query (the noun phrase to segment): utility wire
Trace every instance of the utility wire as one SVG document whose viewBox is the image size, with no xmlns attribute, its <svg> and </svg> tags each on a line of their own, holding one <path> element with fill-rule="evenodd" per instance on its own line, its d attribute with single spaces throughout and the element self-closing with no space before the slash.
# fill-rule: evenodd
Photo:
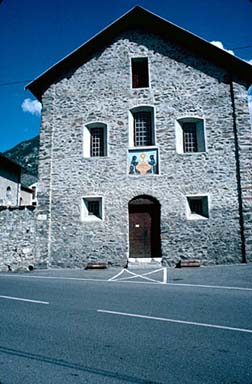
<svg viewBox="0 0 252 384">
<path fill-rule="evenodd" d="M 0 87 L 14 85 L 18 84 L 27 83 L 31 82 L 33 80 L 19 80 L 21 81 L 8 82 L 4 83 L 0 83 Z M 252 45 L 248 45 L 246 46 L 234 47 L 228 48 L 226 49 L 236 50 L 240 50 L 245 49 L 252 48 Z M 0 2 L 1 4 L 1 0 L 0 0 Z"/>
<path fill-rule="evenodd" d="M 0 83 L 0 86 L 6 86 L 18 84 L 24 83 L 28 83 L 32 80 L 21 80 L 23 81 L 19 80 L 21 81 L 8 82 L 4 83 Z"/>
<path fill-rule="evenodd" d="M 231 48 L 229 48 L 227 49 L 238 50 L 243 49 L 252 48 L 252 45 L 247 45 L 249 46 L 243 46 Z"/>
</svg>

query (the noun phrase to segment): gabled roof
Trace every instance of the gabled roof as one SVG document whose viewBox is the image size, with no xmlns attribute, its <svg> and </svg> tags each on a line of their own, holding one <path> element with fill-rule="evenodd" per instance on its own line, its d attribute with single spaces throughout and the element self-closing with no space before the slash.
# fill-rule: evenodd
<svg viewBox="0 0 252 384">
<path fill-rule="evenodd" d="M 157 34 L 161 36 L 165 39 L 171 40 L 185 48 L 225 69 L 229 74 L 234 76 L 246 83 L 248 87 L 252 82 L 252 66 L 244 61 L 215 46 L 203 39 L 187 31 L 139 6 L 136 6 L 96 35 L 46 71 L 26 86 L 40 101 L 42 95 L 49 86 L 60 79 L 74 68 L 77 68 L 85 62 L 98 50 L 104 47 L 112 41 L 112 39 L 122 33 L 131 29 L 141 29 L 147 32 Z"/>
</svg>

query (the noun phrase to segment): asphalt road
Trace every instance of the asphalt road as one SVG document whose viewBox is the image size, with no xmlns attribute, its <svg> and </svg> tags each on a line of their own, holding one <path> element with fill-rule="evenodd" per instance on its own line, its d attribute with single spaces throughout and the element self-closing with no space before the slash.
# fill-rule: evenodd
<svg viewBox="0 0 252 384">
<path fill-rule="evenodd" d="M 38 271 L 23 274 L 5 273 L 0 274 L 0 384 L 7 384 L 110 383 L 215 384 L 252 384 L 252 265 L 173 270 L 168 270 L 168 284 L 155 283 L 132 275 L 126 272 L 117 278 L 134 277 L 130 280 L 118 281 L 107 281 L 121 270 L 91 271 Z M 162 281 L 162 271 L 145 277 Z M 141 274 L 149 271 L 132 271 Z"/>
</svg>

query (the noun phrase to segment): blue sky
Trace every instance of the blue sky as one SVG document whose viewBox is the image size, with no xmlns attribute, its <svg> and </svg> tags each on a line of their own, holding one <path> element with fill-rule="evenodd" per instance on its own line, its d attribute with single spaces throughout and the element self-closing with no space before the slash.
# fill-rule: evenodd
<svg viewBox="0 0 252 384">
<path fill-rule="evenodd" d="M 37 102 L 30 102 L 35 99 L 28 91 L 24 91 L 24 86 L 70 52 L 79 46 L 128 10 L 138 4 L 185 29 L 209 41 L 217 41 L 222 43 L 226 49 L 231 49 L 239 57 L 247 61 L 252 59 L 252 36 L 251 31 L 252 9 L 252 0 L 136 0 L 94 0 L 90 2 L 79 0 L 66 1 L 62 0 L 46 0 L 42 1 L 22 0 L 3 0 L 0 4 L 0 50 L 1 54 L 0 67 L 0 151 L 5 151 L 20 142 L 39 134 L 40 118 Z M 235 49 L 233 48 L 251 46 L 245 49 Z M 13 81 L 18 83 L 10 85 Z"/>
</svg>

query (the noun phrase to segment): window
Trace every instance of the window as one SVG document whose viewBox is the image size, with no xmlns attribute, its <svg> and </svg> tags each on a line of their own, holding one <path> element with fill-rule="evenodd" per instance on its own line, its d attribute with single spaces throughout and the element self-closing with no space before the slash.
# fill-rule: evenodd
<svg viewBox="0 0 252 384">
<path fill-rule="evenodd" d="M 185 118 L 179 119 L 176 123 L 176 147 L 178 153 L 187 153 L 204 152 L 206 151 L 205 138 L 203 119 L 190 117 L 191 118 Z"/>
<path fill-rule="evenodd" d="M 187 196 L 188 210 L 188 218 L 191 219 L 197 219 L 208 218 L 209 216 L 208 201 L 208 197 L 206 196 Z"/>
<path fill-rule="evenodd" d="M 103 220 L 103 210 L 102 197 L 84 197 L 82 201 L 82 208 L 81 217 L 82 221 L 98 221 Z"/>
<path fill-rule="evenodd" d="M 96 127 L 98 128 L 91 128 L 90 131 L 90 138 L 91 136 L 90 145 L 90 155 L 91 157 L 95 157 L 104 156 L 104 129 L 100 127 Z"/>
<path fill-rule="evenodd" d="M 99 201 L 95 201 L 95 200 L 93 201 L 88 201 L 88 214 L 89 216 L 93 215 L 97 217 L 99 217 Z"/>
<path fill-rule="evenodd" d="M 84 128 L 83 135 L 83 153 L 84 157 L 102 157 L 107 156 L 108 151 L 107 148 L 107 125 L 103 123 L 89 123 L 91 124 L 87 124 Z"/>
<path fill-rule="evenodd" d="M 183 132 L 183 143 L 184 153 L 189 152 L 197 152 L 197 130 L 196 123 L 194 122 L 184 122 L 182 126 Z"/>
<path fill-rule="evenodd" d="M 148 63 L 148 58 L 133 58 L 131 59 L 132 79 L 132 88 L 138 88 L 149 87 Z"/>
<path fill-rule="evenodd" d="M 32 186 L 32 198 L 33 200 L 36 199 L 36 186 Z"/>
<path fill-rule="evenodd" d="M 142 112 L 136 112 L 133 114 L 134 122 L 134 145 L 137 146 L 148 146 L 152 144 L 152 125 L 151 112 L 144 111 Z"/>
<path fill-rule="evenodd" d="M 134 108 L 130 111 L 129 122 L 130 126 L 129 127 L 129 147 L 142 147 L 151 146 L 155 144 L 154 123 L 154 108 L 149 106 L 140 106 Z"/>
</svg>

